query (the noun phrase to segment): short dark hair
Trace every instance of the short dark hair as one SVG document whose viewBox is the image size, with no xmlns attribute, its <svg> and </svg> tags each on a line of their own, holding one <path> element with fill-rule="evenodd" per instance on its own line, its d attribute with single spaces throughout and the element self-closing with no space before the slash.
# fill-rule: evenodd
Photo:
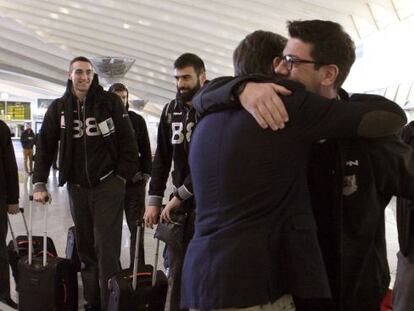
<svg viewBox="0 0 414 311">
<path fill-rule="evenodd" d="M 270 74 L 274 74 L 273 63 L 274 58 L 281 56 L 287 41 L 285 37 L 269 31 L 257 30 L 245 37 L 239 44 L 233 53 L 233 57 L 234 75 L 242 75 L 254 73 Z"/>
<path fill-rule="evenodd" d="M 126 91 L 128 94 L 128 90 L 127 88 L 124 84 L 120 83 L 115 83 L 113 84 L 109 87 L 108 92 L 112 92 L 110 93 L 117 92 L 121 92 Z"/>
<path fill-rule="evenodd" d="M 129 93 L 128 89 L 124 84 L 120 83 L 114 83 L 109 87 L 108 92 L 113 93 L 117 92 L 121 92 L 126 91 L 127 95 L 126 100 L 126 108 L 128 111 L 129 107 Z"/>
<path fill-rule="evenodd" d="M 308 20 L 304 21 L 288 21 L 288 29 L 290 37 L 299 39 L 306 43 L 312 44 L 312 48 L 311 55 L 315 61 L 325 64 L 335 64 L 339 69 L 339 73 L 335 83 L 335 88 L 340 88 L 348 75 L 355 60 L 355 45 L 349 34 L 346 33 L 340 24 L 331 21 L 315 20 Z M 315 68 L 319 69 L 322 65 L 315 64 Z"/>
<path fill-rule="evenodd" d="M 192 66 L 197 74 L 198 75 L 199 75 L 205 72 L 205 66 L 203 61 L 200 57 L 195 54 L 191 53 L 184 53 L 177 58 L 174 63 L 174 68 L 177 69 L 181 69 L 190 66 Z"/>
<path fill-rule="evenodd" d="M 70 61 L 69 67 L 69 71 L 73 70 L 72 69 L 72 65 L 76 62 L 80 61 L 81 62 L 86 62 L 90 63 L 93 68 L 93 65 L 91 61 L 87 58 L 83 56 L 79 56 L 74 58 Z"/>
</svg>

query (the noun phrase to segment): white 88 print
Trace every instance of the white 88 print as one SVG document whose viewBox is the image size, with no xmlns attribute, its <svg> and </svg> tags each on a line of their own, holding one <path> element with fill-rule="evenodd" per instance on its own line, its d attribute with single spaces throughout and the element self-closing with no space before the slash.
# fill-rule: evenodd
<svg viewBox="0 0 414 311">
<path fill-rule="evenodd" d="M 196 123 L 192 122 L 187 123 L 186 128 L 186 132 L 185 137 L 183 131 L 183 126 L 184 126 L 182 122 L 173 122 L 171 125 L 172 130 L 172 134 L 171 143 L 174 144 L 180 144 L 184 142 L 184 138 L 186 138 L 187 142 L 189 143 L 191 139 L 192 131 Z"/>
<path fill-rule="evenodd" d="M 100 135 L 100 132 L 96 122 L 96 119 L 92 117 L 88 118 L 86 118 L 85 122 L 85 126 L 82 121 L 83 120 L 74 120 L 73 123 L 73 137 L 76 138 L 81 138 L 85 131 L 87 136 L 96 136 Z"/>
</svg>

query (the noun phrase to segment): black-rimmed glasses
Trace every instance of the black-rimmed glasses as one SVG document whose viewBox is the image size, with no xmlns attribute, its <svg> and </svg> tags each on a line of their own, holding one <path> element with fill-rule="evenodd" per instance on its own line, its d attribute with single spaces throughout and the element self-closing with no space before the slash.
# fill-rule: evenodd
<svg viewBox="0 0 414 311">
<path fill-rule="evenodd" d="M 321 62 L 314 61 L 310 60 L 304 60 L 294 56 L 290 55 L 283 55 L 285 56 L 278 57 L 276 60 L 276 66 L 277 66 L 281 63 L 282 63 L 287 67 L 288 71 L 291 71 L 293 67 L 294 64 L 307 63 L 321 65 L 326 65 L 325 63 Z"/>
</svg>

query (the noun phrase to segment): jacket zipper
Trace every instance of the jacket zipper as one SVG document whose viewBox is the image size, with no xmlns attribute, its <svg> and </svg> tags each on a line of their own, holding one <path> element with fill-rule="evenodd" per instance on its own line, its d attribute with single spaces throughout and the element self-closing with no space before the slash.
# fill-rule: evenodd
<svg viewBox="0 0 414 311">
<path fill-rule="evenodd" d="M 83 123 L 83 127 L 82 125 L 83 131 L 84 150 L 85 160 L 85 168 L 86 178 L 90 187 L 92 186 L 89 175 L 88 170 L 88 158 L 87 153 L 86 134 L 86 106 L 85 108 L 86 104 L 85 101 L 82 105 Z M 78 102 L 78 114 L 80 109 L 79 106 L 79 100 Z M 79 118 L 80 120 L 80 115 Z"/>
<path fill-rule="evenodd" d="M 343 241 L 342 243 L 343 235 L 343 195 L 342 197 L 343 189 L 343 183 L 345 172 L 345 159 L 347 156 L 347 147 L 346 143 L 340 143 L 340 142 L 336 144 L 337 163 L 336 166 L 336 172 L 337 176 L 335 176 L 337 180 L 337 184 L 340 185 L 338 191 L 336 195 L 336 200 L 337 200 L 334 204 L 336 208 L 338 220 L 337 226 L 339 227 L 338 238 L 339 266 L 339 271 L 336 272 L 339 274 L 339 303 L 339 307 L 338 311 L 343 311 L 344 299 L 343 288 L 344 290 L 343 281 L 343 261 L 342 257 L 343 251 Z"/>
<path fill-rule="evenodd" d="M 187 106 L 186 108 L 184 103 L 184 107 L 186 111 L 186 117 L 183 123 L 184 123 L 183 127 L 184 137 L 184 149 L 187 154 L 188 154 L 188 147 L 189 141 L 187 139 L 187 127 L 189 116 L 189 110 Z M 190 139 L 192 138 L 190 137 L 189 137 Z"/>
</svg>

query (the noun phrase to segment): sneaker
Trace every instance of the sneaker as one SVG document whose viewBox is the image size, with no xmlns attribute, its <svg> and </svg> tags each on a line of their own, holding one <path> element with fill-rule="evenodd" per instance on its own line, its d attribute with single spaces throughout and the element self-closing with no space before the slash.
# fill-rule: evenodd
<svg viewBox="0 0 414 311">
<path fill-rule="evenodd" d="M 2 298 L 1 296 L 0 301 L 1 302 L 12 308 L 17 310 L 18 308 L 18 304 L 11 299 L 10 297 L 8 298 Z"/>
</svg>

